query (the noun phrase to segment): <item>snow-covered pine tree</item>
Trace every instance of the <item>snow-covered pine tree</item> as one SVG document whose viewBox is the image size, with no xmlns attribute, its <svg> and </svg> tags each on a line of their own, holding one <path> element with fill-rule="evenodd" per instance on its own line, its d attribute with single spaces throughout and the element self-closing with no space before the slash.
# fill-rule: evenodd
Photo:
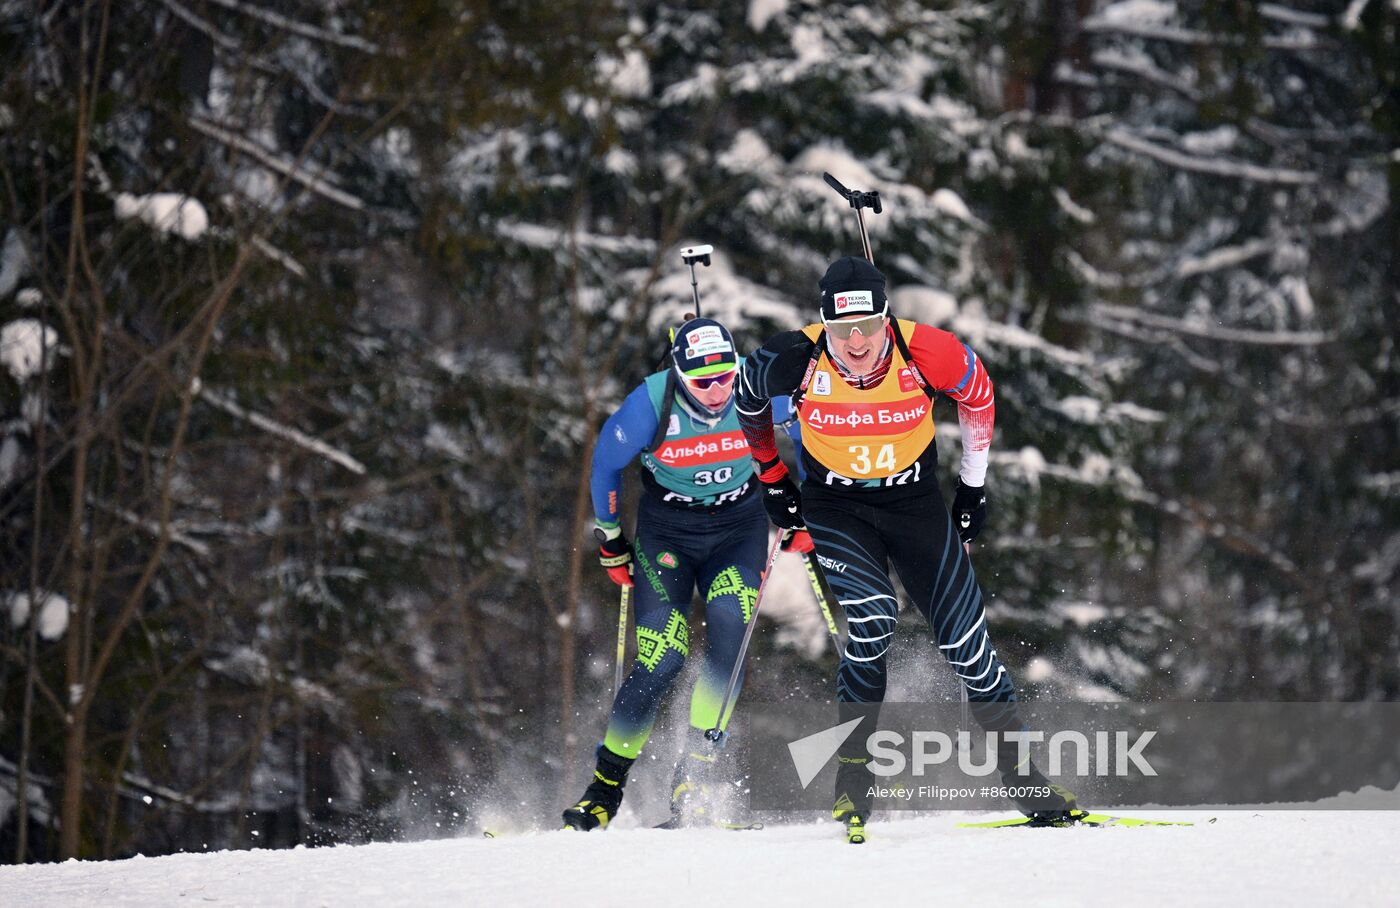
<svg viewBox="0 0 1400 908">
<path fill-rule="evenodd" d="M 443 232 L 440 185 L 431 181 L 441 134 L 546 109 L 590 58 L 588 21 L 562 33 L 540 28 L 541 15 L 463 16 L 455 4 L 417 4 L 410 14 L 366 3 L 190 6 L 172 1 L 150 8 L 100 4 L 58 7 L 37 18 L 0 13 L 1 109 L 5 193 L 0 323 L 47 326 L 48 366 L 0 374 L 0 523 L 7 557 L 0 564 L 5 659 L 0 679 L 1 756 L 33 793 L 0 834 L 19 859 L 334 840 L 452 824 L 462 778 L 490 768 L 472 760 L 498 732 L 510 681 L 541 634 L 481 591 L 512 587 L 521 569 L 502 554 L 518 537 L 492 531 L 499 514 L 516 512 L 517 493 L 502 494 L 520 462 L 509 413 L 534 390 L 503 395 L 495 329 L 504 323 L 475 260 L 471 287 L 447 266 L 483 244 L 479 231 Z M 50 619 L 55 601 L 72 603 L 66 628 Z M 13 621 L 21 596 L 36 620 Z"/>
<path fill-rule="evenodd" d="M 1389 4 L 1182 4 L 1133 0 L 1101 5 L 1080 25 L 1089 45 L 1079 68 L 1063 60 L 1058 75 L 1081 114 L 1068 127 L 1079 140 L 1097 146 L 1064 186 L 1089 216 L 1079 244 L 1059 250 L 1083 283 L 1102 355 L 1131 357 L 1133 367 L 1118 386 L 1124 399 L 1164 415 L 1130 460 L 1144 480 L 1138 522 L 1150 557 L 1104 566 L 1105 598 L 1168 619 L 1149 643 L 1150 691 L 1177 696 L 1286 696 L 1304 698 L 1394 696 L 1397 622 L 1389 587 L 1399 566 L 1392 448 L 1397 425 L 1393 328 L 1396 316 L 1395 143 L 1397 11 Z M 1055 114 L 1074 114 L 1068 101 Z"/>
<path fill-rule="evenodd" d="M 1137 482 L 1119 451 L 1154 413 L 1114 404 L 1113 381 L 1121 362 L 1078 352 L 1079 326 L 1051 316 L 1082 311 L 1078 284 L 1046 250 L 1079 225 L 1064 216 L 1052 184 L 1068 165 L 1034 146 L 1037 123 L 1005 108 L 1000 86 L 1005 67 L 990 50 L 1006 34 L 996 6 L 889 2 L 854 7 L 757 1 L 691 8 L 667 4 L 643 7 L 619 54 L 646 68 L 649 99 L 644 108 L 619 117 L 618 147 L 629 156 L 637 185 L 696 200 L 686 235 L 715 242 L 724 253 L 708 280 L 707 309 L 755 343 L 776 328 L 793 328 L 814 319 L 816 279 L 833 256 L 860 252 L 854 215 L 821 179 L 827 170 L 852 187 L 881 192 L 885 213 L 867 217 L 876 261 L 891 280 L 894 312 L 954 330 L 984 357 L 998 387 L 998 424 L 990 489 L 995 523 L 975 558 L 1014 661 L 1055 646 L 1091 585 L 1100 552 L 1121 551 L 1130 515 L 1122 489 Z M 671 322 L 690 305 L 687 278 L 677 269 L 657 286 L 653 325 Z M 937 410 L 945 465 L 955 462 L 957 427 L 951 408 Z"/>
</svg>

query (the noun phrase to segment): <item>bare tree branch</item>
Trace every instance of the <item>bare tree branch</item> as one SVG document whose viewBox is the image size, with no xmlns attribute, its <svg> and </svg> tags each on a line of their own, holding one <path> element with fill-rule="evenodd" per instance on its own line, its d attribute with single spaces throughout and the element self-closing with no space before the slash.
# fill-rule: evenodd
<svg viewBox="0 0 1400 908">
<path fill-rule="evenodd" d="M 301 36 L 373 54 L 382 54 L 382 49 L 374 43 L 355 36 L 343 35 L 324 29 L 297 21 L 268 10 L 235 0 L 208 0 L 217 5 Z"/>
<path fill-rule="evenodd" d="M 334 179 L 334 175 L 327 172 L 313 172 L 296 165 L 283 157 L 249 140 L 198 116 L 193 116 L 188 120 L 193 128 L 211 138 L 248 155 L 269 168 L 296 181 L 321 196 L 356 212 L 365 211 L 366 205 L 362 200 L 329 184 L 328 179 Z"/>
<path fill-rule="evenodd" d="M 1125 149 L 1143 155 L 1166 165 L 1189 171 L 1262 182 L 1289 185 L 1305 185 L 1317 182 L 1318 178 L 1314 173 L 1283 168 L 1267 168 L 1249 163 L 1220 158 L 1207 158 L 1188 154 L 1160 146 L 1122 129 L 1110 129 L 1105 136 L 1106 141 Z"/>
<path fill-rule="evenodd" d="M 1129 307 L 1099 303 L 1090 306 L 1090 314 L 1098 319 L 1113 319 L 1138 323 L 1151 327 L 1210 340 L 1271 346 L 1313 346 L 1337 341 L 1336 334 L 1320 331 L 1266 331 L 1215 326 L 1157 315 Z"/>
<path fill-rule="evenodd" d="M 318 455 L 359 475 L 366 474 L 366 466 L 350 455 L 291 427 L 286 426 L 258 413 L 245 409 L 223 395 L 204 386 L 196 379 L 196 392 L 202 400 L 273 435 Z"/>
</svg>

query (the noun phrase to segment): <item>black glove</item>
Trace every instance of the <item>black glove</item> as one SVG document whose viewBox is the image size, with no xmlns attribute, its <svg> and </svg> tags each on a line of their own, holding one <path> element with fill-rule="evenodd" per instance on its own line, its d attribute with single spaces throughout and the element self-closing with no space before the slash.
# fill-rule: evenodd
<svg viewBox="0 0 1400 908">
<path fill-rule="evenodd" d="M 951 511 L 959 538 L 964 543 L 970 543 L 980 534 L 986 519 L 987 503 L 984 487 L 967 486 L 959 478 Z"/>
<path fill-rule="evenodd" d="M 805 529 L 805 522 L 801 514 L 801 497 L 797 487 L 788 474 L 786 467 L 778 460 L 760 464 L 759 478 L 763 486 L 763 502 L 770 520 L 775 525 L 783 529 Z"/>
<path fill-rule="evenodd" d="M 595 526 L 594 534 L 600 545 L 599 559 L 610 579 L 619 586 L 633 586 L 631 575 L 632 551 L 630 543 L 619 527 L 611 527 Z"/>
</svg>

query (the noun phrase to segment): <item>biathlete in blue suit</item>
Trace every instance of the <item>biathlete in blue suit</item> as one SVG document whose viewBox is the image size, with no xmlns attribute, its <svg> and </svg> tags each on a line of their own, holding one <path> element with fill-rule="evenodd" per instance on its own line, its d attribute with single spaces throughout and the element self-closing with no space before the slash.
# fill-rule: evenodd
<svg viewBox="0 0 1400 908">
<path fill-rule="evenodd" d="M 768 523 L 753 470 L 753 460 L 733 404 L 734 382 L 742 362 L 729 331 L 713 319 L 695 318 L 678 329 L 671 352 L 672 368 L 652 375 L 632 391 L 602 427 L 592 460 L 591 487 L 602 566 L 618 586 L 635 586 L 637 657 L 613 704 L 605 736 L 598 747 L 596 771 L 581 800 L 563 813 L 566 826 L 583 831 L 605 826 L 618 813 L 628 772 L 650 735 L 661 702 L 681 670 L 689 651 L 688 616 L 693 589 L 705 598 L 707 650 L 690 703 L 690 727 L 685 756 L 677 768 L 672 800 L 673 822 L 678 825 L 701 818 L 707 807 L 698 795 L 718 754 L 715 744 L 705 739 L 705 730 L 725 728 L 739 694 L 737 689 L 721 717 L 721 701 L 754 608 L 766 554 Z M 629 542 L 620 524 L 619 499 L 623 469 L 640 456 L 644 489 L 637 517 L 635 542 Z M 785 539 L 784 549 L 810 552 L 813 543 L 804 531 Z"/>
</svg>

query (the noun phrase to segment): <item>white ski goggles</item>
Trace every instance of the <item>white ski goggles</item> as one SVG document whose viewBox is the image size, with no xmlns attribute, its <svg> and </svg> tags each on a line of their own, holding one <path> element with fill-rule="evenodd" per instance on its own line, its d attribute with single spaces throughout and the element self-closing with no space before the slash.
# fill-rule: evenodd
<svg viewBox="0 0 1400 908">
<path fill-rule="evenodd" d="M 827 331 L 838 339 L 848 339 L 855 333 L 859 333 L 866 338 L 871 338 L 883 331 L 887 322 L 887 307 L 885 312 L 859 318 L 848 318 L 832 321 L 823 318 L 823 322 Z"/>
<path fill-rule="evenodd" d="M 696 391 L 705 391 L 717 386 L 726 388 L 732 384 L 738 374 L 737 365 L 730 370 L 722 373 L 703 376 L 697 376 L 681 375 L 682 379 L 689 388 Z"/>
</svg>

